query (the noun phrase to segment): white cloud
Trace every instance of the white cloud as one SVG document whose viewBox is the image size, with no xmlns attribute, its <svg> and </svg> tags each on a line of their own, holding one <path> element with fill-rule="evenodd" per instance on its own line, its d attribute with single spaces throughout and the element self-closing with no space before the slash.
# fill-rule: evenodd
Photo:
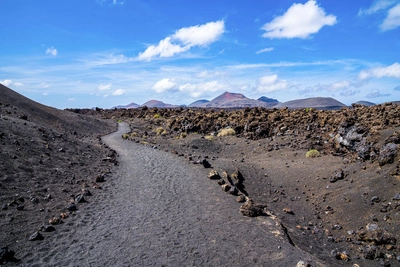
<svg viewBox="0 0 400 267">
<path fill-rule="evenodd" d="M 140 60 L 144 60 L 149 61 L 154 57 L 171 57 L 179 53 L 184 52 L 190 49 L 190 47 L 188 46 L 182 47 L 181 45 L 177 44 L 172 44 L 171 41 L 171 37 L 168 37 L 162 40 L 161 40 L 157 46 L 153 45 L 149 46 L 144 52 L 140 53 L 139 54 L 138 59 Z"/>
<path fill-rule="evenodd" d="M 190 97 L 197 98 L 205 94 L 205 93 L 221 91 L 228 91 L 230 87 L 229 85 L 220 83 L 221 82 L 215 81 L 211 81 L 209 82 L 196 84 L 192 84 L 188 83 L 179 87 L 179 91 L 189 93 Z"/>
<path fill-rule="evenodd" d="M 176 87 L 178 85 L 170 80 L 169 78 L 164 78 L 166 79 L 163 79 L 154 84 L 151 89 L 157 92 L 158 93 L 162 93 L 170 90 Z"/>
<path fill-rule="evenodd" d="M 365 8 L 360 9 L 358 14 L 359 16 L 364 15 L 369 15 L 377 12 L 383 10 L 385 10 L 396 3 L 396 0 L 377 0 L 367 9 L 363 9 Z"/>
<path fill-rule="evenodd" d="M 270 48 L 266 48 L 256 51 L 256 54 L 265 53 L 266 52 L 270 52 L 274 50 L 274 48 L 272 47 L 268 47 Z"/>
<path fill-rule="evenodd" d="M 359 74 L 359 79 L 361 80 L 365 80 L 371 78 L 380 78 L 385 77 L 400 78 L 400 64 L 396 62 L 396 63 L 386 67 L 379 67 L 373 68 L 366 70 L 362 70 Z"/>
<path fill-rule="evenodd" d="M 201 25 L 194 26 L 180 29 L 173 34 L 172 38 L 180 41 L 183 45 L 192 47 L 193 46 L 205 46 L 217 41 L 220 37 L 225 31 L 224 21 L 218 21 L 214 22 L 211 22 Z"/>
<path fill-rule="evenodd" d="M 117 96 L 121 95 L 125 93 L 125 90 L 121 89 L 119 89 L 115 90 L 115 91 L 111 93 L 111 95 L 116 96 Z"/>
<path fill-rule="evenodd" d="M 50 47 L 52 48 L 48 48 L 46 51 L 46 54 L 53 55 L 51 56 L 56 56 L 58 53 L 57 49 L 53 48 L 55 47 Z"/>
<path fill-rule="evenodd" d="M 217 21 L 215 22 L 211 22 L 201 25 L 194 26 L 190 27 L 182 28 L 176 31 L 173 35 L 169 36 L 164 39 L 160 41 L 158 45 L 152 45 L 147 48 L 144 52 L 139 53 L 138 58 L 140 60 L 144 60 L 149 61 L 155 57 L 171 57 L 176 54 L 181 53 L 187 51 L 193 47 L 198 46 L 206 46 L 218 40 L 225 31 L 224 21 Z"/>
<path fill-rule="evenodd" d="M 101 84 L 98 86 L 98 90 L 103 91 L 111 89 L 112 84 Z"/>
<path fill-rule="evenodd" d="M 317 4 L 315 0 L 311 0 L 304 4 L 295 3 L 281 16 L 276 17 L 270 22 L 265 24 L 262 29 L 266 31 L 262 36 L 268 38 L 307 38 L 312 34 L 316 33 L 324 26 L 331 26 L 337 23 L 335 15 L 326 15 L 325 11 L 320 7 Z"/>
<path fill-rule="evenodd" d="M 397 4 L 397 5 L 390 9 L 387 16 L 383 22 L 380 26 L 381 30 L 384 31 L 391 30 L 396 28 L 400 26 L 400 4 Z"/>
<path fill-rule="evenodd" d="M 264 92 L 266 93 L 275 91 L 279 91 L 287 89 L 289 86 L 288 82 L 284 80 L 279 79 L 277 74 L 273 74 L 275 75 L 270 75 L 261 77 L 258 81 L 258 85 L 257 90 L 260 92 Z"/>
<path fill-rule="evenodd" d="M 381 94 L 379 89 L 375 89 L 373 90 L 365 97 L 370 98 L 378 98 L 383 97 L 390 96 L 390 94 Z"/>
<path fill-rule="evenodd" d="M 69 98 L 68 97 L 67 101 L 73 102 L 77 100 L 74 98 Z"/>
<path fill-rule="evenodd" d="M 4 85 L 5 86 L 10 87 L 8 86 L 13 86 L 17 87 L 24 86 L 24 84 L 20 82 L 14 82 L 11 80 L 7 79 L 3 81 L 0 81 L 0 83 Z"/>
</svg>

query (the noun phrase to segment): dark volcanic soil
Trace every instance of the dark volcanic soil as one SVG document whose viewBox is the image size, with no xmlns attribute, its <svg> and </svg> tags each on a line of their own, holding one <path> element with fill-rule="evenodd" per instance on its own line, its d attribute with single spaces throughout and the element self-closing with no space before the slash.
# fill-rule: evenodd
<svg viewBox="0 0 400 267">
<path fill-rule="evenodd" d="M 9 249 L 1 249 L 2 262 L 11 261 L 10 265 L 73 264 L 67 260 L 79 255 L 73 262 L 77 264 L 82 261 L 87 265 L 96 265 L 96 253 L 113 257 L 109 252 L 130 253 L 123 245 L 106 252 L 104 245 L 90 254 L 89 250 L 103 238 L 108 240 L 116 237 L 138 246 L 136 251 L 142 261 L 149 264 L 154 263 L 143 250 L 171 246 L 167 229 L 176 226 L 174 222 L 181 216 L 193 216 L 181 221 L 197 235 L 205 233 L 212 235 L 213 225 L 201 224 L 202 232 L 193 220 L 201 213 L 222 212 L 218 203 L 223 203 L 229 213 L 236 210 L 225 222 L 234 225 L 236 220 L 248 223 L 248 232 L 267 238 L 267 232 L 259 230 L 261 224 L 279 230 L 285 238 L 273 246 L 285 253 L 291 249 L 305 256 L 299 260 L 324 263 L 330 266 L 377 266 L 399 266 L 400 247 L 398 243 L 400 230 L 400 166 L 398 148 L 400 141 L 400 106 L 388 104 L 369 107 L 357 106 L 334 111 L 271 109 L 211 110 L 207 109 L 178 109 L 82 110 L 59 111 L 31 101 L 5 87 L 0 85 L 0 245 Z M 165 225 L 154 219 L 153 225 L 166 227 L 155 237 L 137 227 L 133 229 L 138 235 L 146 233 L 145 238 L 136 240 L 126 229 L 112 227 L 113 223 L 131 226 L 129 216 L 124 216 L 122 207 L 126 207 L 132 214 L 150 209 L 145 203 L 150 191 L 157 188 L 156 180 L 145 186 L 149 192 L 137 192 L 129 179 L 119 181 L 116 153 L 101 143 L 100 136 L 116 130 L 116 121 L 128 122 L 132 131 L 122 137 L 138 144 L 132 144 L 142 155 L 136 164 L 148 166 L 148 176 L 168 179 L 168 172 L 182 179 L 175 171 L 194 169 L 192 178 L 202 191 L 207 190 L 206 199 L 199 199 L 191 204 L 203 203 L 197 212 L 175 212 L 176 217 Z M 204 243 L 192 242 L 191 235 L 178 236 L 191 246 L 192 259 L 217 265 L 229 259 L 229 246 L 219 252 L 228 254 L 220 258 L 200 258 L 195 246 L 206 251 Z M 243 262 L 249 265 L 249 259 L 261 266 L 268 262 L 268 257 L 262 254 L 262 242 L 255 238 L 253 243 L 244 241 L 248 254 Z M 186 193 L 194 189 L 172 179 L 170 190 L 175 190 L 174 199 L 179 204 L 179 196 L 189 201 Z M 233 181 L 239 192 L 225 193 L 219 184 L 223 181 L 227 184 Z M 208 180 L 206 173 L 212 170 L 216 171 L 224 178 L 214 181 Z M 158 256 L 164 262 L 189 262 L 182 259 L 169 259 L 167 253 Z M 319 157 L 305 157 L 310 148 L 318 150 Z M 248 195 L 246 204 L 237 203 L 237 195 Z M 182 207 L 171 200 L 172 206 L 162 207 L 167 215 L 169 209 Z M 109 258 L 106 262 L 130 265 L 122 260 Z M 271 250 L 269 255 L 276 260 L 283 255 Z M 147 173 L 140 170 L 141 175 L 135 174 L 138 184 Z M 124 200 L 129 199 L 139 206 L 133 209 Z M 243 175 L 243 179 L 235 180 L 236 169 Z M 249 218 L 239 213 L 239 206 L 242 213 L 263 217 Z M 47 231 L 51 222 L 55 228 L 55 233 Z M 294 264 L 298 258 L 289 258 L 286 263 Z M 136 222 L 147 225 L 146 216 Z M 131 263 L 138 260 L 133 254 Z M 98 214 L 109 214 L 104 219 Z M 141 201 L 134 202 L 137 196 Z M 32 236 L 39 229 L 38 235 Z"/>
<path fill-rule="evenodd" d="M 102 113 L 103 117 L 130 122 L 132 132 L 123 136 L 124 138 L 174 154 L 196 164 L 205 159 L 220 173 L 225 171 L 230 174 L 238 168 L 244 177 L 245 192 L 257 203 L 266 204 L 268 209 L 280 219 L 294 245 L 335 265 L 350 265 L 356 263 L 363 266 L 398 264 L 397 258 L 400 254 L 400 248 L 397 242 L 400 232 L 399 157 L 398 153 L 400 117 L 400 106 L 387 104 L 371 107 L 357 106 L 336 111 L 298 110 L 276 110 L 258 109 L 230 110 L 174 109 L 146 109 L 105 111 L 100 109 L 95 114 Z M 232 136 L 216 136 L 219 131 L 227 128 L 234 129 L 236 134 Z M 317 149 L 322 156 L 310 159 L 305 155 L 309 149 Z M 215 181 L 216 190 L 221 190 Z"/>
<path fill-rule="evenodd" d="M 0 85 L 0 235 L 0 245 L 16 253 L 14 258 L 3 257 L 5 250 L 1 250 L 2 256 L 0 264 L 4 261 L 18 261 L 26 249 L 26 243 L 31 235 L 40 229 L 43 223 L 49 225 L 49 220 L 53 218 L 54 227 L 58 228 L 60 223 L 68 221 L 73 214 L 68 208 L 76 196 L 90 193 L 95 194 L 102 184 L 95 182 L 97 176 L 107 176 L 115 162 L 115 153 L 100 143 L 99 136 L 114 131 L 116 124 L 105 120 L 50 108 L 34 102 Z"/>
</svg>

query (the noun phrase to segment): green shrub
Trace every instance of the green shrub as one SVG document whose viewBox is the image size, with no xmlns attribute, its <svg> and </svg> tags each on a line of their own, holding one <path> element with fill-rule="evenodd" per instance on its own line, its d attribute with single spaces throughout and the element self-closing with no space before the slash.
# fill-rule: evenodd
<svg viewBox="0 0 400 267">
<path fill-rule="evenodd" d="M 118 119 L 117 121 L 118 123 L 122 123 L 124 121 L 122 119 Z"/>
<path fill-rule="evenodd" d="M 122 137 L 124 139 L 128 139 L 129 137 L 129 135 L 127 134 L 123 134 Z"/>
<path fill-rule="evenodd" d="M 162 117 L 159 113 L 155 114 L 153 117 L 154 119 L 158 119 Z"/>
<path fill-rule="evenodd" d="M 306 157 L 310 157 L 312 158 L 319 157 L 321 156 L 319 151 L 315 149 L 313 149 L 309 150 L 306 154 Z"/>
<path fill-rule="evenodd" d="M 236 133 L 234 129 L 230 128 L 228 128 L 220 130 L 217 136 L 232 136 L 236 135 Z"/>
</svg>

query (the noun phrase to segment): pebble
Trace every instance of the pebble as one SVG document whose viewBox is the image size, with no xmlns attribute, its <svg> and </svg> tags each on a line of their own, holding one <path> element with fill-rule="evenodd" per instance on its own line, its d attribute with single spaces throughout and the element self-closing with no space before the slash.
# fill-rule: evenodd
<svg viewBox="0 0 400 267">
<path fill-rule="evenodd" d="M 44 240 L 43 239 L 45 238 L 37 231 L 31 235 L 28 239 L 30 241 Z"/>
</svg>

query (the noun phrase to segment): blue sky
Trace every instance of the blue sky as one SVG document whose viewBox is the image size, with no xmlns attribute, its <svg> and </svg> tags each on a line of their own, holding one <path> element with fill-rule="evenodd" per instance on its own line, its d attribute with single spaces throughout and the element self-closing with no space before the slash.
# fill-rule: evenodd
<svg viewBox="0 0 400 267">
<path fill-rule="evenodd" d="M 0 82 L 16 91 L 41 103 L 59 108 L 76 107 L 108 107 L 133 102 L 141 104 L 151 99 L 156 99 L 172 104 L 188 104 L 199 99 L 211 99 L 226 91 L 241 93 L 251 98 L 265 96 L 277 99 L 282 102 L 299 98 L 319 96 L 333 97 L 346 104 L 361 100 L 379 103 L 400 99 L 400 0 L 335 0 L 303 1 L 241 0 L 177 0 L 173 1 L 145 0 L 0 0 L 1 21 L 0 28 Z"/>
</svg>

